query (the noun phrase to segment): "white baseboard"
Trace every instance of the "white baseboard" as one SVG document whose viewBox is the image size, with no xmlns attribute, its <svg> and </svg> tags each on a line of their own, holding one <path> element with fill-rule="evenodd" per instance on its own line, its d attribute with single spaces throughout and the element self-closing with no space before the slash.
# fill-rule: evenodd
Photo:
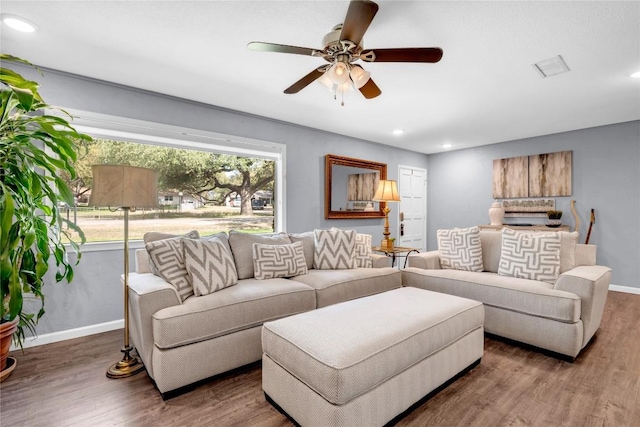
<svg viewBox="0 0 640 427">
<path fill-rule="evenodd" d="M 124 328 L 124 319 L 93 325 L 63 331 L 40 335 L 34 338 L 28 337 L 23 344 L 23 348 L 28 348 L 57 342 L 115 330 Z M 608 290 L 613 291 L 640 295 L 640 288 L 616 285 L 610 284 Z M 10 351 L 19 350 L 12 343 Z"/>
<path fill-rule="evenodd" d="M 609 286 L 609 290 L 612 291 L 621 292 L 640 295 L 640 288 L 624 286 L 622 286 L 610 284 Z"/>
<path fill-rule="evenodd" d="M 98 324 L 46 334 L 39 335 L 36 337 L 27 337 L 23 343 L 23 348 L 28 348 L 67 340 L 77 338 L 124 328 L 124 319 Z M 13 343 L 9 351 L 20 350 Z"/>
</svg>

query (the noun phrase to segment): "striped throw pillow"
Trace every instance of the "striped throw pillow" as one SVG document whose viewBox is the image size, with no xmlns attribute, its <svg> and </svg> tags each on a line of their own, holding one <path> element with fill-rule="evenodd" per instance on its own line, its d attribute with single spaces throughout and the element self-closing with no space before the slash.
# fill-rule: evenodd
<svg viewBox="0 0 640 427">
<path fill-rule="evenodd" d="M 354 256 L 354 252 L 356 240 L 356 234 L 355 230 L 314 230 L 315 247 L 314 260 L 314 269 L 351 269 L 356 268 L 356 264 Z"/>
<path fill-rule="evenodd" d="M 215 237 L 206 240 L 202 239 L 198 240 L 182 239 L 181 243 L 184 254 L 185 264 L 193 289 L 195 296 L 200 296 L 209 294 L 230 286 L 234 285 L 238 282 L 238 278 L 233 258 L 226 246 L 219 238 Z"/>
</svg>

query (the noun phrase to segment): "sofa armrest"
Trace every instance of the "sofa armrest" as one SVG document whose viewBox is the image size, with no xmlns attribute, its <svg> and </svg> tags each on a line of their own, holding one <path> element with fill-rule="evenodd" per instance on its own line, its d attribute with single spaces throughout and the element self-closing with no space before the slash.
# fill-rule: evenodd
<svg viewBox="0 0 640 427">
<path fill-rule="evenodd" d="M 375 268 L 381 268 L 390 267 L 390 259 L 389 257 L 385 255 L 375 254 L 371 254 L 372 262 L 372 267 Z"/>
<path fill-rule="evenodd" d="M 410 254 L 408 257 L 408 267 L 415 267 L 425 269 L 441 269 L 440 262 L 439 251 L 430 251 L 414 254 Z"/>
<path fill-rule="evenodd" d="M 560 275 L 554 285 L 554 289 L 570 292 L 581 298 L 581 319 L 583 323 L 584 336 L 582 346 L 583 347 L 588 343 L 600 325 L 608 291 L 611 275 L 611 270 L 609 267 L 593 265 L 594 266 L 582 266 L 576 267 Z"/>
<path fill-rule="evenodd" d="M 147 369 L 153 379 L 152 360 L 151 356 L 154 344 L 152 324 L 152 316 L 161 309 L 172 306 L 180 305 L 181 301 L 176 289 L 170 284 L 161 278 L 149 273 L 142 274 L 129 273 L 129 321 L 131 339 Z"/>
</svg>

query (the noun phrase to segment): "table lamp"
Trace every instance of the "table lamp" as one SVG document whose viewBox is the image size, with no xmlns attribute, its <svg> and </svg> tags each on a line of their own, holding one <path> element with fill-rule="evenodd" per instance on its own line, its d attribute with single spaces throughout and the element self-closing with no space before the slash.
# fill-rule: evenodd
<svg viewBox="0 0 640 427">
<path fill-rule="evenodd" d="M 385 214 L 384 231 L 383 233 L 384 237 L 381 243 L 381 249 L 392 250 L 393 248 L 393 244 L 389 237 L 390 234 L 388 216 L 390 209 L 387 203 L 390 202 L 397 202 L 401 200 L 399 195 L 396 181 L 392 180 L 380 180 L 375 194 L 372 201 L 384 202 L 383 212 Z"/>
<path fill-rule="evenodd" d="M 106 206 L 115 211 L 121 208 L 124 213 L 124 344 L 122 351 L 124 358 L 111 366 L 107 371 L 106 375 L 110 378 L 123 378 L 131 376 L 142 371 L 145 367 L 139 357 L 130 354 L 133 349 L 129 343 L 128 279 L 129 273 L 128 226 L 128 214 L 137 208 L 150 207 L 156 207 L 158 203 L 157 194 L 157 172 L 151 169 L 121 165 L 92 165 L 93 181 L 89 206 Z"/>
</svg>

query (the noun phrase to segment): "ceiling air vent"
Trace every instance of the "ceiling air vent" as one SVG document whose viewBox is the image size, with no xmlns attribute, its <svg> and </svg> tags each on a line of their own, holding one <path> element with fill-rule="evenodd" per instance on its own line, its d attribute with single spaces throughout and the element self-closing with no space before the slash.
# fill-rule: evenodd
<svg viewBox="0 0 640 427">
<path fill-rule="evenodd" d="M 544 78 L 553 76 L 564 73 L 570 71 L 568 66 L 560 55 L 559 55 L 552 58 L 533 64 L 534 69 Z"/>
</svg>

